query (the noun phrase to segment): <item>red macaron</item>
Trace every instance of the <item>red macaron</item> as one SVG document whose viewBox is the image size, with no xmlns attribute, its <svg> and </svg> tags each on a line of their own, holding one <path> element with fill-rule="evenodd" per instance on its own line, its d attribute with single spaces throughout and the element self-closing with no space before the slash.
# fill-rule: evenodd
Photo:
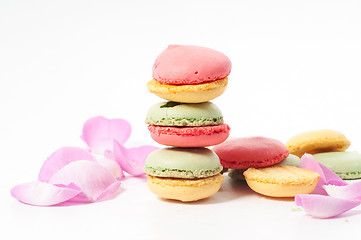
<svg viewBox="0 0 361 240">
<path fill-rule="evenodd" d="M 275 139 L 263 137 L 248 137 L 244 138 L 238 138 L 229 140 L 221 144 L 214 147 L 213 150 L 219 157 L 223 167 L 233 169 L 246 169 L 251 167 L 255 168 L 271 166 L 280 162 L 284 159 L 288 157 L 289 152 L 283 143 Z"/>
</svg>

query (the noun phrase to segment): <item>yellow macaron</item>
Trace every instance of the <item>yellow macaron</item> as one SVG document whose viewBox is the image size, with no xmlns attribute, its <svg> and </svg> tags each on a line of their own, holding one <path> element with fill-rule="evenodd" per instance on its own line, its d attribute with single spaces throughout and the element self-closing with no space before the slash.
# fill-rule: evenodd
<svg viewBox="0 0 361 240">
<path fill-rule="evenodd" d="M 218 174 L 207 178 L 193 179 L 184 179 L 168 178 L 158 177 L 147 175 L 148 181 L 147 181 L 149 189 L 155 194 L 162 198 L 169 199 L 179 200 L 185 202 L 196 201 L 202 199 L 207 198 L 215 194 L 220 188 L 222 182 L 224 178 L 221 174 Z"/>
<path fill-rule="evenodd" d="M 337 131 L 329 130 L 316 130 L 314 131 L 304 132 L 293 137 L 286 142 L 286 146 L 290 153 L 296 155 L 300 157 L 305 153 L 314 154 L 323 152 L 342 151 L 346 150 L 350 146 L 350 142 L 345 136 L 345 135 Z"/>
<path fill-rule="evenodd" d="M 245 171 L 244 174 L 246 181 L 250 188 L 256 192 L 266 196 L 275 197 L 293 197 L 299 194 L 307 194 L 312 192 L 316 187 L 319 177 L 320 177 L 318 173 L 312 171 L 291 166 L 276 165 L 271 167 L 255 169 L 256 168 L 250 168 Z"/>
</svg>

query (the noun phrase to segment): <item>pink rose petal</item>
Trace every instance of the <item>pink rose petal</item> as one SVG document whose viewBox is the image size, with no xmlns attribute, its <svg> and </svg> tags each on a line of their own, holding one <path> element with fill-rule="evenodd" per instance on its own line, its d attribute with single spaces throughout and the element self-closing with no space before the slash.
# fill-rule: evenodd
<svg viewBox="0 0 361 240">
<path fill-rule="evenodd" d="M 49 206 L 54 205 L 65 202 L 75 197 L 81 192 L 80 188 L 73 184 L 65 185 L 54 185 L 44 182 L 39 182 L 33 181 L 35 182 L 31 182 L 18 185 L 11 189 L 11 195 L 16 199 L 21 202 L 32 205 L 41 206 Z"/>
<path fill-rule="evenodd" d="M 134 176 L 140 176 L 145 174 L 144 170 L 143 169 L 145 162 L 146 159 L 149 154 L 158 148 L 153 146 L 147 145 L 142 146 L 134 148 L 130 148 L 128 149 L 124 147 L 119 143 L 116 141 L 114 141 L 114 146 L 113 150 L 114 158 L 118 163 L 124 171 Z"/>
<path fill-rule="evenodd" d="M 129 137 L 131 132 L 131 126 L 126 120 L 122 119 L 109 119 L 99 116 L 90 119 L 84 123 L 82 134 L 82 138 L 93 152 L 103 154 L 105 150 L 112 149 L 113 145 L 113 140 L 117 141 L 121 144 L 125 143 Z"/>
<path fill-rule="evenodd" d="M 305 211 L 309 215 L 319 218 L 329 218 L 334 217 L 343 213 L 361 204 L 361 200 L 349 200 L 336 198 L 328 196 L 319 195 L 311 194 L 300 194 L 295 196 L 295 202 L 297 206 L 301 206 Z"/>
<path fill-rule="evenodd" d="M 343 186 L 327 185 L 324 185 L 323 187 L 328 194 L 328 195 L 336 198 L 347 199 L 354 199 L 361 200 L 361 182 L 358 182 Z"/>
<path fill-rule="evenodd" d="M 112 184 L 103 191 L 98 197 L 96 201 L 104 201 L 110 199 L 111 199 L 116 195 L 118 194 L 120 190 L 120 186 L 121 182 L 115 182 Z"/>
<path fill-rule="evenodd" d="M 94 159 L 90 152 L 87 150 L 81 148 L 75 147 L 62 147 L 56 151 L 49 157 L 47 159 L 44 163 L 40 171 L 38 178 L 39 181 L 48 182 L 51 177 L 59 170 L 68 164 L 74 161 L 81 160 L 88 160 L 93 161 Z"/>
<path fill-rule="evenodd" d="M 108 169 L 116 180 L 121 181 L 119 180 L 124 180 L 125 176 L 123 172 L 123 171 L 120 166 L 115 160 L 103 157 L 102 158 L 96 159 L 96 162 L 100 164 L 102 166 Z"/>
<path fill-rule="evenodd" d="M 314 194 L 318 194 L 327 195 L 326 191 L 321 187 L 331 181 L 335 182 L 336 181 L 340 183 L 338 184 L 346 184 L 338 175 L 329 169 L 325 166 L 315 160 L 311 154 L 305 154 L 301 157 L 300 162 L 300 168 L 302 168 L 310 170 L 318 173 L 320 176 L 318 183 L 314 191 L 313 192 Z"/>
<path fill-rule="evenodd" d="M 49 183 L 54 184 L 68 184 L 73 183 L 79 187 L 82 192 L 72 199 L 72 202 L 93 202 L 97 201 L 99 197 L 105 195 L 109 196 L 116 192 L 119 188 L 119 184 L 116 184 L 115 187 L 109 187 L 118 181 L 112 176 L 112 175 L 106 168 L 95 162 L 83 160 L 81 160 L 70 163 L 58 171 L 49 181 Z"/>
</svg>

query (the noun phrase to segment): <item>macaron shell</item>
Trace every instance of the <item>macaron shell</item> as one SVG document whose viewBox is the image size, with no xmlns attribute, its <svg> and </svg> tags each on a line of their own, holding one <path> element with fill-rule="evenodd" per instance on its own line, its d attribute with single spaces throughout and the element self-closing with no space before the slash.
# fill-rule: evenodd
<svg viewBox="0 0 361 240">
<path fill-rule="evenodd" d="M 189 202 L 207 198 L 217 193 L 221 186 L 221 184 L 224 178 L 220 173 L 216 175 L 208 178 L 196 179 L 192 180 L 186 179 L 179 179 L 167 178 L 155 177 L 148 175 L 147 177 L 148 181 L 147 181 L 149 189 L 155 194 L 161 198 L 177 200 L 184 202 Z"/>
<path fill-rule="evenodd" d="M 164 149 L 159 149 L 149 154 L 146 160 L 144 168 L 145 172 L 149 175 L 163 177 L 186 178 L 202 178 L 212 176 L 217 174 L 222 171 L 222 166 L 220 164 L 218 156 L 211 150 L 206 148 L 162 148 Z"/>
<path fill-rule="evenodd" d="M 285 165 L 299 167 L 300 159 L 298 156 L 291 154 L 289 154 L 289 156 L 280 162 L 276 164 L 278 165 Z"/>
<path fill-rule="evenodd" d="M 296 155 L 300 157 L 305 153 L 313 154 L 325 152 L 339 151 L 343 151 L 347 149 L 351 144 L 349 140 L 345 136 L 345 135 L 339 132 L 331 130 L 316 130 L 314 131 L 304 132 L 293 137 L 286 142 L 286 146 L 290 153 Z"/>
<path fill-rule="evenodd" d="M 314 154 L 313 156 L 316 160 L 324 165 L 333 171 L 343 179 L 347 180 L 348 179 L 356 179 L 361 178 L 361 154 L 355 151 L 349 151 L 345 152 L 330 152 Z"/>
<path fill-rule="evenodd" d="M 219 144 L 223 142 L 229 137 L 230 127 L 226 124 L 219 125 L 213 126 L 189 127 L 172 127 L 154 126 L 152 125 L 148 126 L 152 139 L 159 143 L 167 146 L 182 147 L 202 147 L 211 146 Z"/>
<path fill-rule="evenodd" d="M 238 138 L 229 140 L 225 142 L 214 147 L 213 149 L 219 157 L 223 167 L 233 169 L 246 169 L 252 167 L 258 168 L 259 167 L 265 167 L 273 165 L 279 162 L 288 157 L 289 153 L 284 144 L 279 141 L 275 139 L 263 137 L 249 137 L 245 138 Z"/>
<path fill-rule="evenodd" d="M 206 102 L 216 98 L 223 94 L 226 89 L 228 82 L 228 77 L 223 79 L 207 83 L 200 84 L 194 85 L 173 85 L 161 84 L 154 80 L 152 80 L 147 83 L 147 87 L 150 92 L 153 93 L 159 97 L 169 101 L 184 103 L 197 103 Z"/>
<path fill-rule="evenodd" d="M 244 173 L 245 178 L 247 183 L 250 188 L 256 192 L 266 196 L 275 197 L 293 197 L 299 194 L 307 194 L 312 192 L 316 188 L 319 177 L 319 174 L 306 169 L 303 169 L 291 166 L 284 166 L 278 165 L 273 167 L 262 168 L 258 169 L 252 168 L 247 169 Z"/>
<path fill-rule="evenodd" d="M 231 178 L 235 180 L 244 181 L 245 181 L 245 178 L 243 174 L 247 169 L 230 169 L 228 175 Z"/>
<path fill-rule="evenodd" d="M 197 84 L 214 81 L 225 77 L 229 75 L 232 67 L 231 63 L 228 57 L 219 51 L 204 47 L 187 45 L 169 45 L 157 58 L 153 66 L 153 78 L 159 82 L 159 83 L 172 85 Z"/>
<path fill-rule="evenodd" d="M 210 102 L 187 104 L 172 102 L 162 102 L 154 105 L 148 110 L 146 118 L 146 122 L 147 124 L 163 126 L 199 126 L 218 125 L 223 123 L 223 116 L 221 110 L 214 104 Z"/>
</svg>

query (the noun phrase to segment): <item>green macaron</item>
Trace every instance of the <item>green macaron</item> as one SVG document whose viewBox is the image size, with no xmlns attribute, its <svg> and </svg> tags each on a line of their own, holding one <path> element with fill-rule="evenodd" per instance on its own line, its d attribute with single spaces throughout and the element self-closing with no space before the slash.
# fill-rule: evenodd
<svg viewBox="0 0 361 240">
<path fill-rule="evenodd" d="M 230 169 L 228 175 L 231 178 L 237 180 L 245 181 L 245 178 L 243 174 L 247 169 Z"/>
<path fill-rule="evenodd" d="M 223 123 L 223 117 L 221 112 L 219 108 L 214 104 L 210 102 L 188 104 L 172 102 L 163 102 L 154 105 L 149 109 L 146 117 L 146 123 L 151 125 L 168 126 L 201 126 L 218 125 Z"/>
<path fill-rule="evenodd" d="M 216 174 L 220 173 L 223 168 L 220 163 L 218 156 L 211 150 L 207 148 L 165 148 L 163 149 L 159 149 L 149 154 L 146 160 L 144 170 L 148 175 L 159 177 L 184 178 L 190 179 L 199 178 L 204 178 L 216 175 Z"/>
<path fill-rule="evenodd" d="M 300 159 L 298 156 L 291 154 L 289 154 L 289 156 L 280 162 L 275 165 L 286 165 L 290 166 L 299 167 Z"/>
<path fill-rule="evenodd" d="M 333 171 L 337 174 L 343 179 L 356 179 L 361 178 L 361 154 L 355 151 L 348 151 L 342 152 L 329 152 L 314 154 L 313 156 L 316 160 L 324 165 Z"/>
</svg>

